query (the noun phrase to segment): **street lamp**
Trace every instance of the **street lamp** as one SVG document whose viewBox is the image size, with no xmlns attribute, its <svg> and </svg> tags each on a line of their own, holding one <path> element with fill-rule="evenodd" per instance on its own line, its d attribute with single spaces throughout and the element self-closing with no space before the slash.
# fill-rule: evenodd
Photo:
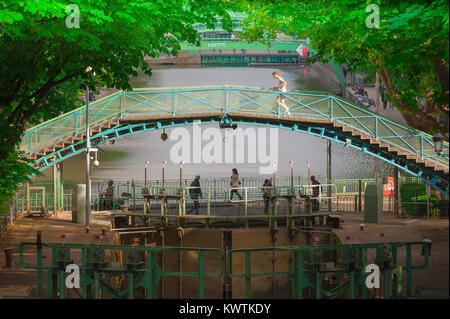
<svg viewBox="0 0 450 319">
<path fill-rule="evenodd" d="M 293 178 L 294 162 L 295 161 L 291 160 L 289 162 L 291 169 L 291 189 L 293 189 L 294 183 Z"/>
<path fill-rule="evenodd" d="M 435 150 L 439 157 L 440 153 L 441 154 L 443 146 L 444 136 L 439 132 L 438 132 L 434 134 L 433 138 Z"/>
<path fill-rule="evenodd" d="M 86 205 L 85 210 L 86 208 L 86 214 L 85 225 L 87 230 L 89 229 L 91 222 L 91 189 L 90 166 L 90 152 L 92 151 L 90 143 L 90 138 L 89 115 L 89 84 L 90 83 L 86 82 L 86 113 L 85 111 L 86 119 Z M 92 71 L 92 67 L 87 67 L 86 72 L 88 73 Z M 95 72 L 93 72 L 93 76 L 95 76 Z"/>
</svg>

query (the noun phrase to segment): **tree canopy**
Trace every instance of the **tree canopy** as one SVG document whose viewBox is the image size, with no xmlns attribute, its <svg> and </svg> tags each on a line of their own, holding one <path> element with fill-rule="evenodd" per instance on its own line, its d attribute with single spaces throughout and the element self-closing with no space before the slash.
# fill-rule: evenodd
<svg viewBox="0 0 450 319">
<path fill-rule="evenodd" d="M 210 27 L 219 19 L 227 29 L 231 27 L 231 19 L 226 10 L 231 8 L 231 2 L 216 0 L 154 0 L 150 1 L 136 0 L 88 0 L 76 1 L 77 7 L 68 6 L 75 1 L 53 0 L 1 0 L 0 5 L 0 149 L 0 188 L 3 194 L 10 194 L 23 179 L 17 176 L 26 176 L 32 171 L 16 148 L 27 125 L 38 123 L 80 106 L 79 96 L 87 82 L 93 91 L 98 86 L 130 90 L 129 76 L 137 74 L 138 68 L 151 75 L 150 69 L 143 56 L 157 57 L 160 53 L 174 53 L 180 50 L 180 42 L 199 43 L 199 37 L 192 24 L 204 23 Z M 0 206 L 6 203 L 0 197 Z M 11 171 L 22 172 L 16 175 Z M 91 71 L 86 71 L 89 66 Z"/>
<path fill-rule="evenodd" d="M 368 6 L 370 2 L 351 0 L 334 1 L 330 0 L 318 1 L 311 0 L 297 1 L 286 1 L 278 0 L 268 1 L 248 0 L 243 5 L 249 14 L 245 24 L 244 38 L 256 41 L 269 41 L 279 31 L 296 34 L 299 38 L 310 37 L 312 47 L 318 52 L 314 59 L 324 62 L 332 60 L 337 63 L 348 64 L 350 71 L 358 71 L 370 74 L 378 73 L 387 90 L 390 99 L 401 112 L 410 126 L 431 133 L 438 129 L 448 132 L 449 89 L 448 74 L 449 52 L 449 4 L 447 0 L 424 1 L 419 0 L 399 1 L 373 1 L 379 8 L 379 27 L 368 28 L 366 21 L 372 26 L 374 22 L 371 16 L 375 11 Z M 425 107 L 421 107 L 417 100 L 425 98 Z M 443 127 L 440 122 L 443 117 Z"/>
<path fill-rule="evenodd" d="M 268 42 L 279 32 L 296 34 L 298 38 L 311 37 L 312 47 L 317 53 L 315 60 L 325 62 L 332 60 L 341 64 L 347 64 L 349 70 L 377 74 L 386 87 L 389 96 L 411 126 L 431 133 L 438 128 L 448 132 L 449 92 L 448 72 L 449 56 L 449 3 L 445 0 L 408 0 L 404 1 L 388 0 L 375 2 L 379 9 L 379 26 L 370 28 L 366 22 L 374 12 L 366 10 L 369 3 L 358 0 L 306 0 L 300 1 L 278 0 L 130 0 L 82 0 L 71 6 L 72 0 L 0 0 L 0 177 L 0 212 L 17 188 L 33 170 L 22 153 L 17 148 L 24 130 L 29 126 L 57 116 L 81 105 L 79 97 L 87 83 L 93 91 L 98 86 L 130 90 L 129 75 L 135 75 L 139 69 L 150 75 L 151 71 L 143 56 L 157 57 L 161 53 L 177 53 L 182 41 L 198 45 L 200 38 L 192 24 L 203 23 L 212 29 L 215 22 L 221 21 L 225 29 L 231 30 L 230 10 L 247 14 L 243 35 L 246 40 Z M 425 106 L 421 107 L 417 101 L 425 98 Z M 444 117 L 444 126 L 439 120 Z"/>
</svg>

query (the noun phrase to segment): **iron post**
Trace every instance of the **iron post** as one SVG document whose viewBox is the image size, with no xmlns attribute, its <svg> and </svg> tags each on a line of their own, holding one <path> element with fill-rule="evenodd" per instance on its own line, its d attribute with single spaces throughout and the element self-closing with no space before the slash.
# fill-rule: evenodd
<svg viewBox="0 0 450 319">
<path fill-rule="evenodd" d="M 331 167 L 332 166 L 331 159 L 331 142 L 332 141 L 328 140 L 327 145 L 327 184 L 329 184 L 328 188 L 327 186 L 328 207 L 328 211 L 331 212 L 332 210 L 331 191 L 332 193 L 331 186 L 331 182 L 332 178 Z"/>
<path fill-rule="evenodd" d="M 89 115 L 89 87 L 86 83 L 86 113 L 85 111 L 86 117 L 86 211 L 85 226 L 90 228 L 91 220 L 91 208 L 90 203 L 91 197 L 91 193 L 90 162 L 90 138 Z"/>
</svg>

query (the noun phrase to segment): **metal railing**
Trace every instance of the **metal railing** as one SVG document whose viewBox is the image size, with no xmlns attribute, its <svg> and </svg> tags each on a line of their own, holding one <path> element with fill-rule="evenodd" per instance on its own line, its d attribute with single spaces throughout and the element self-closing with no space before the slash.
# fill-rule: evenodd
<svg viewBox="0 0 450 319">
<path fill-rule="evenodd" d="M 364 193 L 366 185 L 374 183 L 374 178 L 368 179 L 337 179 L 333 181 L 333 211 L 364 211 Z M 142 211 L 143 201 L 141 190 L 145 183 L 142 179 L 134 181 L 115 181 L 113 201 L 117 202 L 123 200 L 129 204 L 134 201 L 138 211 Z M 201 189 L 206 190 L 210 189 L 209 195 L 212 204 L 225 201 L 230 188 L 229 184 L 230 178 L 206 178 L 201 180 Z M 258 191 L 266 178 L 262 177 L 241 177 L 241 187 L 250 187 L 248 194 L 249 201 L 263 201 L 262 192 Z M 100 194 L 105 190 L 106 181 L 92 181 L 92 208 L 100 211 L 102 198 Z M 63 210 L 70 211 L 72 207 L 72 189 L 76 182 L 64 183 Z M 46 187 L 46 207 L 51 209 L 53 205 L 53 182 L 38 182 L 35 186 Z M 26 185 L 16 194 L 16 202 L 17 210 L 21 212 L 25 211 L 27 203 L 26 196 Z M 39 210 L 42 204 L 41 192 L 31 192 L 30 197 L 30 205 L 32 210 Z M 291 178 L 287 176 L 276 176 L 276 186 L 291 186 Z M 180 183 L 180 179 L 168 179 L 164 181 L 164 186 L 178 190 Z M 147 180 L 147 186 L 154 188 L 157 193 L 163 184 L 162 180 Z M 383 210 L 387 212 L 393 211 L 394 199 L 386 196 Z M 295 176 L 293 182 L 297 185 L 304 185 L 308 183 L 307 176 Z M 419 182 L 419 178 L 401 177 L 399 181 L 399 187 L 404 183 Z M 193 178 L 183 178 L 180 184 L 188 188 Z M 187 206 L 193 206 L 188 191 L 184 191 Z M 202 208 L 206 207 L 208 191 L 206 191 L 200 203 Z M 316 174 L 316 179 L 326 185 L 326 177 Z M 125 192 L 132 196 L 122 196 Z M 325 200 L 323 193 L 320 198 Z M 321 193 L 325 188 L 321 187 Z"/>
<path fill-rule="evenodd" d="M 19 264 L 22 269 L 37 270 L 37 293 L 39 297 L 56 298 L 64 299 L 71 296 L 68 291 L 75 290 L 80 298 L 102 298 L 105 293 L 113 298 L 157 298 L 158 294 L 156 289 L 161 278 L 165 276 L 190 277 L 196 278 L 198 283 L 198 299 L 205 298 L 205 278 L 214 276 L 223 283 L 244 279 L 245 298 L 251 298 L 255 290 L 252 285 L 257 278 L 271 277 L 273 281 L 284 276 L 289 282 L 289 297 L 298 299 L 307 298 L 325 299 L 338 298 L 375 298 L 366 283 L 367 276 L 372 272 L 367 270 L 368 265 L 378 267 L 380 275 L 380 298 L 408 298 L 413 296 L 413 285 L 412 274 L 413 270 L 428 268 L 431 242 L 404 242 L 340 245 L 320 245 L 285 247 L 227 249 L 225 256 L 220 248 L 167 247 L 52 243 L 42 243 L 38 233 L 37 242 L 22 242 L 19 247 Z M 185 268 L 197 270 L 183 271 L 181 262 L 178 270 L 169 271 L 165 269 L 164 258 L 157 257 L 172 252 L 189 252 L 190 258 L 196 260 Z M 78 267 L 80 276 L 80 288 L 70 289 L 66 286 L 67 266 Z M 288 263 L 288 269 L 273 270 L 271 262 L 262 264 L 261 260 L 268 259 L 268 253 L 280 260 L 282 256 Z M 213 254 L 216 261 L 213 271 L 205 271 L 205 254 Z M 417 252 L 420 248 L 424 259 L 422 264 L 413 264 L 413 252 Z M 29 256 L 36 253 L 36 265 L 25 261 L 25 255 Z M 144 293 L 139 296 L 135 294 L 138 289 L 143 289 Z M 44 292 L 44 277 L 47 281 L 46 296 Z M 222 260 L 226 255 L 226 266 L 224 270 Z M 44 255 L 50 254 L 52 258 L 44 260 Z M 240 285 L 236 285 L 236 290 L 240 291 Z"/>
<path fill-rule="evenodd" d="M 366 278 L 370 272 L 366 272 L 366 265 L 375 264 L 380 268 L 381 290 L 383 298 L 412 297 L 412 270 L 427 268 L 428 264 L 431 244 L 424 242 L 396 242 L 390 243 L 339 245 L 326 245 L 295 247 L 278 247 L 243 249 L 232 249 L 227 252 L 228 261 L 244 260 L 243 267 L 232 267 L 230 261 L 227 265 L 227 271 L 231 278 L 240 278 L 245 281 L 245 298 L 252 298 L 252 282 L 257 278 L 265 277 L 273 280 L 277 277 L 287 277 L 290 281 L 291 293 L 293 298 L 301 299 L 307 297 L 319 299 L 323 298 L 328 299 L 341 297 L 347 294 L 347 298 L 369 298 L 369 292 L 366 283 Z M 252 258 L 257 254 L 267 254 L 268 252 L 278 259 L 282 258 L 282 254 L 290 256 L 291 266 L 287 271 L 273 271 L 272 266 L 269 262 L 264 266 L 258 263 L 258 271 L 253 271 Z M 424 258 L 423 265 L 412 265 L 412 249 L 415 245 L 421 247 Z M 399 250 L 404 248 L 406 257 L 402 265 Z M 406 293 L 403 293 L 403 286 L 405 286 Z M 335 257 L 334 262 L 330 255 Z M 267 271 L 261 271 L 261 267 Z"/>
<path fill-rule="evenodd" d="M 182 205 L 182 213 L 186 214 L 186 204 L 191 204 L 195 201 L 205 205 L 209 216 L 211 213 L 211 206 L 215 204 L 232 203 L 238 204 L 244 207 L 243 210 L 244 215 L 247 215 L 249 211 L 249 204 L 264 201 L 264 193 L 270 192 L 271 196 L 275 197 L 280 201 L 290 196 L 297 200 L 309 193 L 308 189 L 317 189 L 317 196 L 310 195 L 310 198 L 319 202 L 319 211 L 322 200 L 335 199 L 336 187 L 334 184 L 323 184 L 319 185 L 309 185 L 275 186 L 241 187 L 236 188 L 230 187 L 201 187 L 202 194 L 193 196 L 189 192 L 198 187 L 172 186 L 161 185 L 153 186 L 147 186 L 137 185 L 135 186 L 146 190 L 146 194 L 152 196 L 160 194 L 164 190 L 164 196 L 159 196 L 153 201 L 156 202 L 157 206 L 162 205 L 162 198 L 167 197 L 166 204 L 178 204 Z M 327 188 L 331 188 L 331 196 L 327 195 Z M 135 197 L 140 199 L 144 197 Z"/>
<path fill-rule="evenodd" d="M 101 298 L 104 292 L 115 298 L 124 298 L 133 299 L 136 289 L 143 288 L 145 297 L 149 299 L 156 298 L 157 294 L 156 288 L 161 277 L 170 276 L 198 278 L 198 298 L 203 300 L 205 292 L 205 277 L 221 277 L 223 273 L 222 257 L 222 250 L 214 248 L 166 247 L 133 246 L 68 244 L 60 243 L 41 243 L 39 238 L 36 242 L 22 242 L 19 247 L 19 264 L 22 269 L 31 269 L 37 271 L 37 295 L 44 298 L 44 271 L 47 279 L 47 298 L 58 298 L 63 299 L 67 297 L 66 290 L 66 267 L 75 263 L 79 264 L 80 274 L 80 287 L 81 293 L 77 290 L 78 296 L 84 299 L 91 298 Z M 166 271 L 157 261 L 160 255 L 171 252 L 185 252 L 190 252 L 191 259 L 193 254 L 197 254 L 196 260 L 198 267 L 198 271 Z M 205 253 L 216 254 L 218 267 L 216 272 L 205 271 Z M 31 265 L 24 262 L 25 251 L 30 251 L 25 247 L 36 248 L 36 265 Z M 43 251 L 51 253 L 51 259 L 46 263 L 43 258 Z M 122 289 L 120 284 L 113 287 L 114 282 L 126 281 L 127 289 Z"/>
</svg>

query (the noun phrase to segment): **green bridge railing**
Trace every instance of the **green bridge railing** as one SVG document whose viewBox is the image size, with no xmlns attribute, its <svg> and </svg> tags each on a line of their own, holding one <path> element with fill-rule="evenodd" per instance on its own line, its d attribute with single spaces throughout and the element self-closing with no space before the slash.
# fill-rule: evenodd
<svg viewBox="0 0 450 319">
<path fill-rule="evenodd" d="M 151 116 L 153 124 L 148 128 L 146 123 L 130 124 L 103 131 L 90 139 L 100 139 L 100 144 L 106 141 L 105 136 L 110 140 L 165 127 L 169 127 L 192 124 L 190 120 L 180 123 L 158 121 L 158 117 L 164 118 L 180 115 L 195 118 L 204 115 L 215 113 L 226 115 L 230 113 L 251 117 L 247 120 L 237 121 L 242 124 L 273 125 L 266 122 L 261 124 L 257 121 L 268 116 L 285 116 L 291 119 L 306 122 L 329 121 L 343 125 L 384 143 L 395 147 L 408 154 L 429 161 L 448 171 L 448 143 L 444 142 L 442 154 L 436 154 L 432 137 L 427 134 L 405 126 L 378 115 L 364 108 L 356 106 L 343 99 L 328 93 L 306 93 L 291 91 L 282 94 L 286 97 L 286 104 L 290 111 L 289 115 L 274 102 L 281 93 L 260 88 L 232 86 L 208 87 L 137 89 L 132 92 L 118 92 L 97 101 L 90 106 L 90 126 L 94 126 L 118 119 L 147 119 Z M 84 132 L 85 128 L 85 108 L 79 108 L 27 130 L 23 136 L 20 148 L 31 155 Z M 389 160 L 380 150 L 375 151 L 357 141 L 350 141 L 348 145 L 388 162 L 421 179 L 448 196 L 448 175 L 423 167 L 410 168 L 408 164 L 399 163 L 394 155 Z M 83 146 L 85 142 L 81 140 L 64 148 L 41 157 L 33 163 L 40 171 L 56 163 L 83 151 Z M 337 133 L 315 125 L 305 129 L 295 125 L 288 129 L 329 139 L 342 144 L 347 143 Z M 289 128 L 280 124 L 276 127 Z M 214 123 L 213 119 L 205 122 Z"/>
</svg>

